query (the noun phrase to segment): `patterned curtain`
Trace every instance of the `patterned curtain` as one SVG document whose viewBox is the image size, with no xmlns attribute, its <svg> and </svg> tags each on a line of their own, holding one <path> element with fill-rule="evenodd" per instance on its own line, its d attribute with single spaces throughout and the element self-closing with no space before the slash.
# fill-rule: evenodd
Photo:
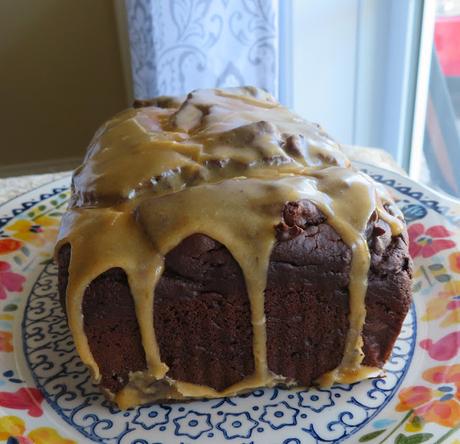
<svg viewBox="0 0 460 444">
<path fill-rule="evenodd" d="M 195 88 L 253 85 L 261 87 L 278 96 L 278 0 L 125 0 L 127 11 L 135 98 L 144 99 L 159 95 L 182 95 Z"/>
</svg>

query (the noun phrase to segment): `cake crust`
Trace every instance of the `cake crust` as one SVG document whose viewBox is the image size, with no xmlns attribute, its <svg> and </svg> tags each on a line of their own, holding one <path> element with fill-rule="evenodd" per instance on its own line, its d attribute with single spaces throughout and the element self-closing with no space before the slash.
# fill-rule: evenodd
<svg viewBox="0 0 460 444">
<path fill-rule="evenodd" d="M 230 396 L 257 388 L 279 385 L 353 383 L 378 372 L 388 357 L 409 306 L 411 270 L 404 220 L 387 190 L 363 173 L 354 169 L 340 148 L 319 126 L 308 122 L 281 105 L 264 91 L 250 87 L 193 91 L 183 99 L 159 98 L 139 103 L 105 123 L 94 136 L 82 165 L 73 173 L 71 202 L 62 222 L 55 254 L 59 265 L 59 286 L 77 351 L 111 399 L 123 409 L 151 401 Z"/>
<path fill-rule="evenodd" d="M 265 298 L 268 367 L 273 373 L 285 376 L 288 383 L 310 387 L 323 374 L 337 367 L 342 357 L 348 328 L 348 292 L 351 252 L 314 203 L 304 201 L 286 203 L 278 224 L 275 228 L 277 241 L 271 254 Z M 169 366 L 168 377 L 196 384 L 206 385 L 220 391 L 250 375 L 254 371 L 249 301 L 241 269 L 229 252 L 222 244 L 201 233 L 188 238 L 166 255 L 164 272 L 155 289 L 154 325 L 159 342 L 161 358 Z M 113 394 L 119 391 L 128 383 L 130 373 L 146 370 L 146 361 L 127 278 L 123 270 L 116 268 L 107 271 L 94 280 L 85 292 L 83 310 L 86 334 L 102 374 L 101 385 Z M 412 265 L 408 252 L 406 231 L 394 238 L 389 227 L 384 221 L 370 221 L 367 229 L 371 260 L 366 301 L 366 319 L 363 332 L 364 365 L 381 368 L 388 358 L 410 305 Z M 61 302 L 65 308 L 65 293 L 71 250 L 68 244 L 59 251 L 58 259 Z"/>
</svg>

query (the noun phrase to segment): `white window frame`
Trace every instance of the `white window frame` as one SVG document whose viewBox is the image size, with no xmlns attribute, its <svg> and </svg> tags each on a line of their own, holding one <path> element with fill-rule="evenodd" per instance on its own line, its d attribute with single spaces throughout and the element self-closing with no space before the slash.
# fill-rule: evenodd
<svg viewBox="0 0 460 444">
<path fill-rule="evenodd" d="M 421 179 L 424 161 L 423 149 L 426 121 L 427 105 L 431 68 L 432 52 L 434 41 L 434 33 L 436 14 L 436 0 L 425 0 L 424 5 L 423 18 L 421 30 L 419 58 L 417 70 L 418 71 L 414 109 L 411 144 L 411 152 L 409 168 L 409 172 L 410 176 L 417 180 Z"/>
</svg>

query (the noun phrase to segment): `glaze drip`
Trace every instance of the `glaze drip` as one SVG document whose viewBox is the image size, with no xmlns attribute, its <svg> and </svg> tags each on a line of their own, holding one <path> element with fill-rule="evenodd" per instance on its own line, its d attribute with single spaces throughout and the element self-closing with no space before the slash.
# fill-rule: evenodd
<svg viewBox="0 0 460 444">
<path fill-rule="evenodd" d="M 140 108 L 126 110 L 102 126 L 93 138 L 84 162 L 73 174 L 71 203 L 62 223 L 56 251 L 64 244 L 71 244 L 67 306 L 69 325 L 82 360 L 91 370 L 96 381 L 100 379 L 99 369 L 91 353 L 83 328 L 82 303 L 85 288 L 100 274 L 113 267 L 121 267 L 126 273 L 132 293 L 148 367 L 146 371 L 132 374 L 128 385 L 113 397 L 120 407 L 125 408 L 153 400 L 227 396 L 258 387 L 287 383 L 283 376 L 272 374 L 267 365 L 264 294 L 271 251 L 275 241 L 275 230 L 285 203 L 307 199 L 318 206 L 352 252 L 349 292 L 350 304 L 349 328 L 343 360 L 339 367 L 321 378 L 319 382 L 325 385 L 362 379 L 373 369 L 362 367 L 362 331 L 366 315 L 365 300 L 370 259 L 365 232 L 370 217 L 382 218 L 391 226 L 393 235 L 399 235 L 402 229 L 401 215 L 392 216 L 385 207 L 393 201 L 383 187 L 379 187 L 367 176 L 354 170 L 339 146 L 328 137 L 321 128 L 304 120 L 279 104 L 268 93 L 249 87 L 193 91 L 178 107 L 177 100 L 164 98 L 141 104 Z M 167 376 L 168 368 L 161 360 L 156 340 L 152 314 L 155 287 L 162 273 L 165 254 L 194 232 L 210 236 L 225 246 L 239 264 L 244 275 L 250 303 L 253 334 L 254 374 L 220 392 L 211 388 L 173 380 Z"/>
</svg>

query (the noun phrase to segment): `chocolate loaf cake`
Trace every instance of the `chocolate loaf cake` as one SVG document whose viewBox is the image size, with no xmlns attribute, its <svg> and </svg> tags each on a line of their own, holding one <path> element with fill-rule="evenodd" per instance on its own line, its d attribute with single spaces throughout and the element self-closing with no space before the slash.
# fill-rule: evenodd
<svg viewBox="0 0 460 444">
<path fill-rule="evenodd" d="M 164 98 L 145 101 L 113 118 L 96 133 L 83 164 L 73 174 L 71 203 L 63 219 L 55 256 L 59 266 L 59 290 L 78 353 L 108 397 L 124 408 L 148 402 L 226 396 L 265 386 L 328 385 L 338 382 L 353 382 L 379 373 L 390 354 L 411 301 L 411 265 L 404 222 L 387 191 L 364 174 L 353 169 L 341 149 L 316 125 L 310 124 L 277 103 L 270 95 L 251 87 L 234 89 L 197 90 L 182 101 Z"/>
</svg>

